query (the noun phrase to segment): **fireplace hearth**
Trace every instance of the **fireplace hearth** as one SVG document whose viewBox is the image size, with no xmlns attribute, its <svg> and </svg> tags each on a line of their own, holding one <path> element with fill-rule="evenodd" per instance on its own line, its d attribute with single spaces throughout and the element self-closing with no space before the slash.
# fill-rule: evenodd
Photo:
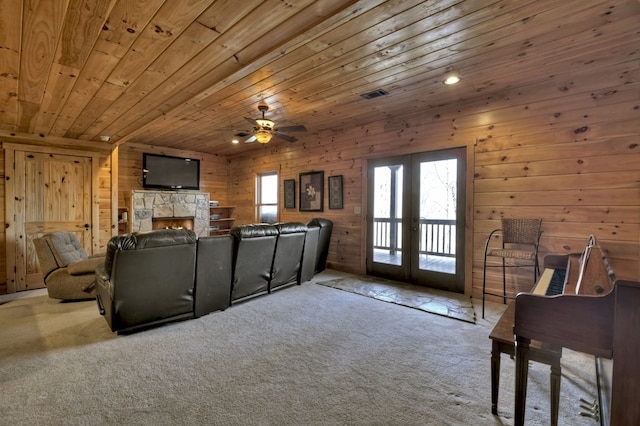
<svg viewBox="0 0 640 426">
<path fill-rule="evenodd" d="M 207 236 L 209 232 L 209 194 L 197 191 L 166 191 L 140 190 L 132 192 L 132 231 L 147 231 L 155 229 L 175 229 L 182 228 L 191 229 L 199 236 Z"/>
<path fill-rule="evenodd" d="M 161 217 L 159 218 L 152 218 L 152 229 L 184 229 L 193 230 L 194 222 L 194 217 Z"/>
</svg>

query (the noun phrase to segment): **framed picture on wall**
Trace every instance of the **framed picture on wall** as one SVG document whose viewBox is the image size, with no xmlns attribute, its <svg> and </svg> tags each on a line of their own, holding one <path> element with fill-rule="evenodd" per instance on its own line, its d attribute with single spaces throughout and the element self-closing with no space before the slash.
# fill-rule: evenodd
<svg viewBox="0 0 640 426">
<path fill-rule="evenodd" d="M 299 189 L 300 193 L 299 210 L 302 211 L 323 211 L 324 185 L 324 171 L 319 171 L 317 172 L 308 172 L 299 174 Z"/>
<path fill-rule="evenodd" d="M 335 176 L 328 176 L 328 191 L 329 209 L 343 209 L 343 175 L 339 175 Z"/>
<path fill-rule="evenodd" d="M 294 209 L 295 207 L 296 196 L 295 189 L 295 179 L 288 179 L 284 181 L 284 209 Z"/>
</svg>

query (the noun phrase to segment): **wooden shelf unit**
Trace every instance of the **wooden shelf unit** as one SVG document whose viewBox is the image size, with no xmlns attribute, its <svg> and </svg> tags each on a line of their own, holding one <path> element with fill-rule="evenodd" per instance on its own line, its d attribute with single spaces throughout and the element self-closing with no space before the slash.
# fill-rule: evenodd
<svg viewBox="0 0 640 426">
<path fill-rule="evenodd" d="M 118 228 L 118 234 L 129 233 L 129 209 L 125 207 L 119 207 L 118 210 L 118 216 L 117 214 L 118 222 L 117 224 Z"/>
<path fill-rule="evenodd" d="M 228 233 L 233 226 L 235 221 L 233 214 L 235 207 L 227 206 L 209 206 L 210 218 L 210 229 L 209 236 L 220 235 Z"/>
</svg>

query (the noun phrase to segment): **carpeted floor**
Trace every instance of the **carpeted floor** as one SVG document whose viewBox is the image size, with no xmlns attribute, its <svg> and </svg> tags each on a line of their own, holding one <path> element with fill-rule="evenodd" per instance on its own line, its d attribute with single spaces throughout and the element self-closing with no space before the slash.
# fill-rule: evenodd
<svg viewBox="0 0 640 426">
<path fill-rule="evenodd" d="M 475 314 L 470 297 L 455 293 L 373 277 L 348 276 L 343 278 L 337 278 L 325 281 L 317 281 L 318 284 L 392 303 L 468 322 L 475 323 Z"/>
<path fill-rule="evenodd" d="M 498 417 L 490 414 L 490 330 L 505 306 L 489 303 L 486 317 L 472 324 L 327 287 L 310 282 L 275 292 L 200 318 L 171 324 L 123 337 L 110 332 L 94 301 L 63 303 L 43 295 L 12 299 L 0 307 L 0 425 L 253 425 L 276 426 L 393 425 L 412 426 L 437 425 L 512 425 L 514 361 L 503 356 Z M 563 357 L 559 424 L 595 426 L 599 423 L 579 415 L 579 398 L 593 399 L 593 363 L 591 358 L 568 350 Z M 549 367 L 534 362 L 530 369 L 526 424 L 549 424 Z M 336 273 L 321 273 L 313 281 L 326 281 L 342 277 Z"/>
</svg>

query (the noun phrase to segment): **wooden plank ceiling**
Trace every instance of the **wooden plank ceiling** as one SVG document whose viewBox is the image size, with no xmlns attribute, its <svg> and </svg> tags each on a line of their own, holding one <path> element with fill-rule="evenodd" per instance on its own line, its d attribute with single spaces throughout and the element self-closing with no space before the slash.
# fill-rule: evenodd
<svg viewBox="0 0 640 426">
<path fill-rule="evenodd" d="M 49 0 L 0 0 L 0 131 L 98 141 L 103 134 L 111 137 L 111 143 L 135 142 L 203 152 L 230 154 L 258 148 L 259 144 L 231 145 L 230 140 L 240 131 L 251 131 L 251 125 L 242 117 L 259 118 L 258 105 L 262 100 L 271 106 L 266 115 L 280 126 L 305 125 L 310 134 L 329 129 L 334 131 L 379 120 L 389 120 L 407 113 L 427 111 L 429 106 L 466 102 L 496 95 L 510 88 L 536 84 L 568 68 L 579 79 L 584 58 L 606 57 L 628 47 L 629 38 L 637 40 L 640 4 L 637 0 L 590 1 L 586 0 L 437 0 Z M 463 81 L 454 87 L 441 83 L 447 70 L 459 71 Z M 367 101 L 361 95 L 381 88 L 389 94 Z M 304 140 L 305 133 L 290 134 Z M 276 138 L 271 143 L 289 143 Z"/>
</svg>

